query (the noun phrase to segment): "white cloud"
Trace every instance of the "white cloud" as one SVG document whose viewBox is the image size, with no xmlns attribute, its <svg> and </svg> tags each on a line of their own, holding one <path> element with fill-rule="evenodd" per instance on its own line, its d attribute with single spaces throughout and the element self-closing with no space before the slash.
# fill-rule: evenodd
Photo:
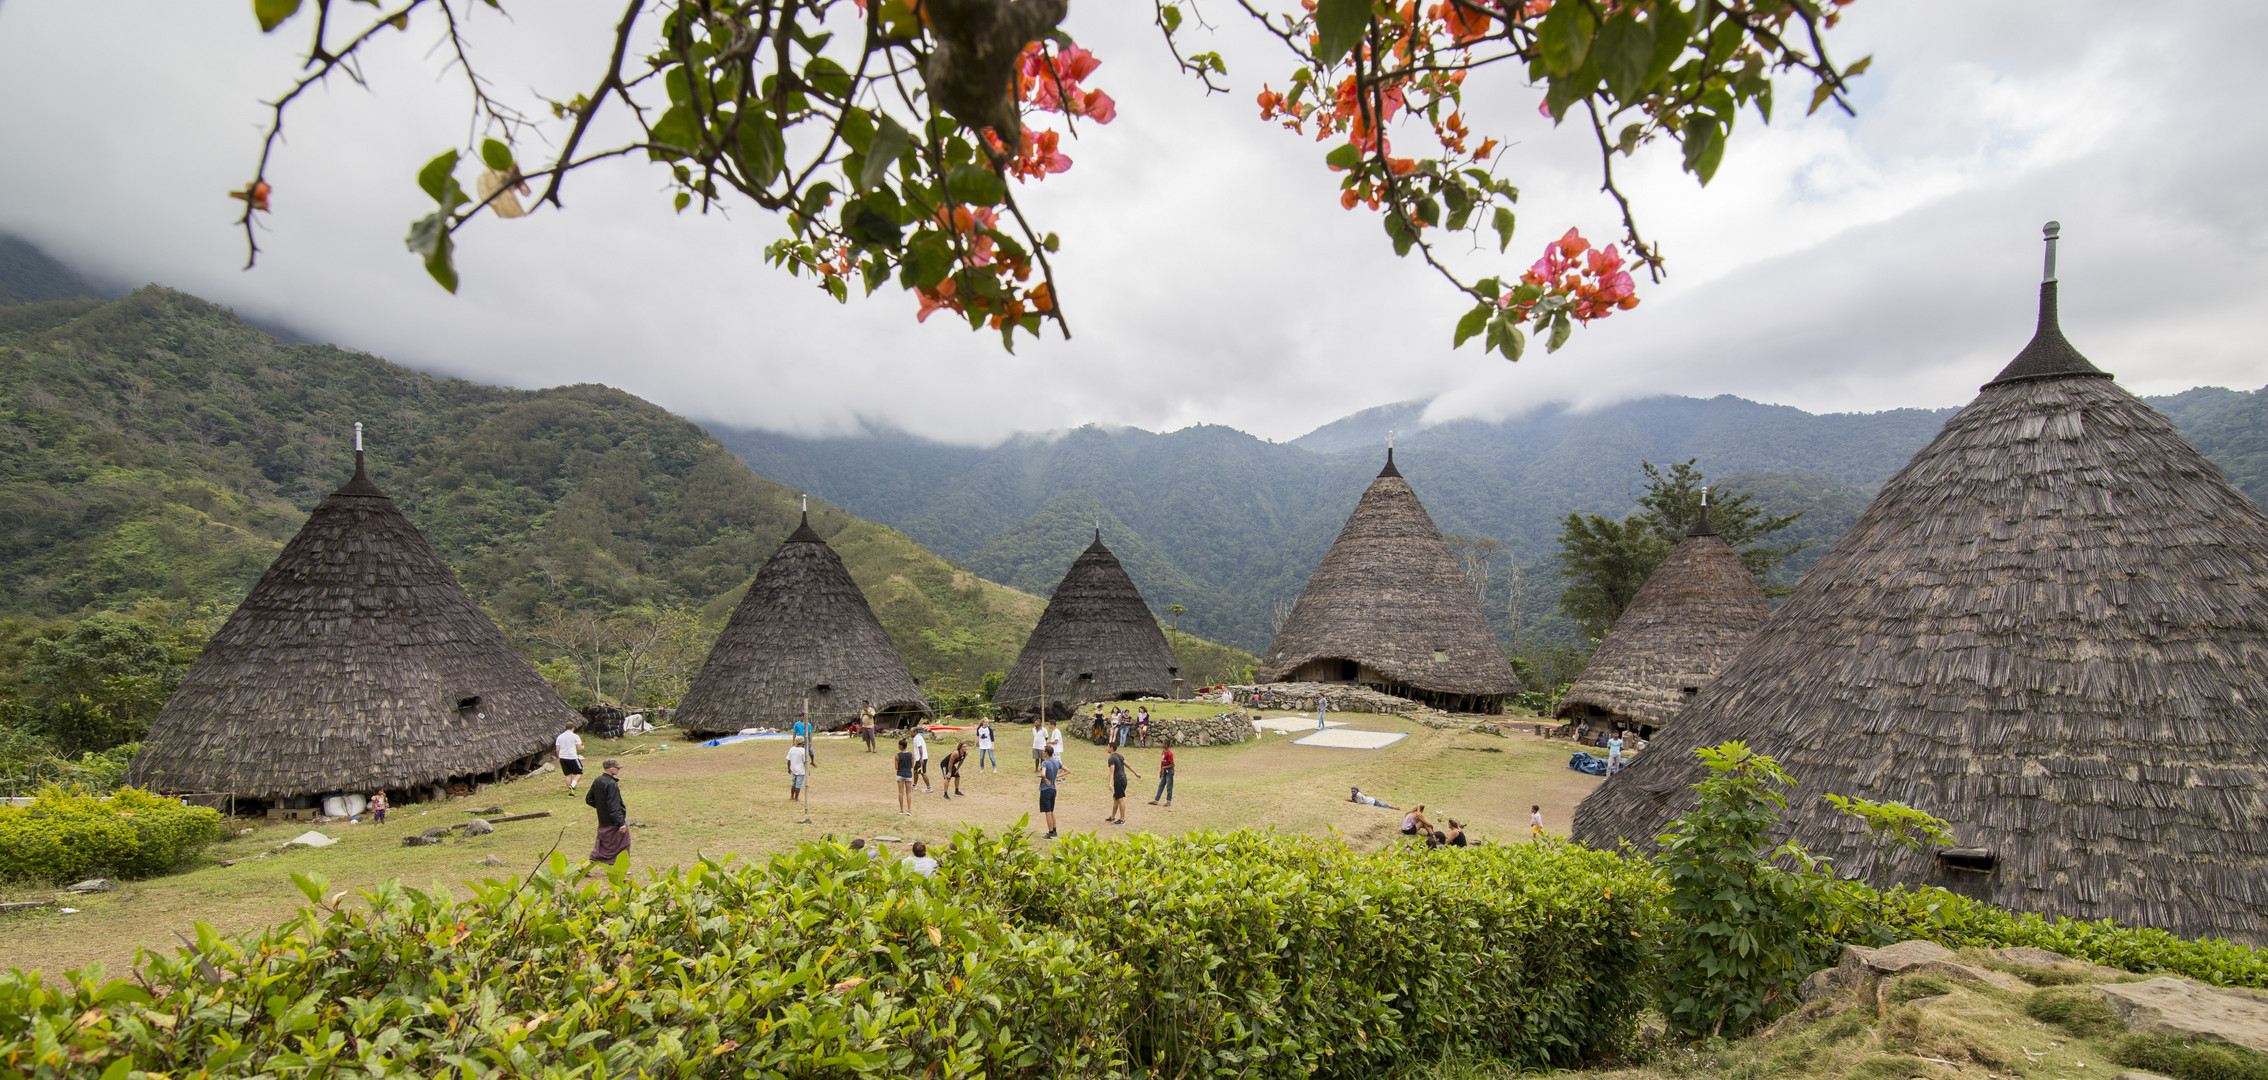
<svg viewBox="0 0 2268 1080">
<path fill-rule="evenodd" d="M 1745 120 L 1717 182 L 1700 191 L 1661 149 L 1625 169 L 1645 227 L 1672 255 L 1674 276 L 1639 309 L 1578 334 L 1572 349 L 1512 365 L 1446 346 L 1460 302 L 1420 266 L 1394 259 L 1374 218 L 1341 211 L 1318 145 L 1258 123 L 1250 97 L 1288 66 L 1254 28 L 1213 7 L 1235 91 L 1211 100 L 1173 70 L 1138 4 L 1078 2 L 1070 26 L 1106 60 L 1095 79 L 1121 100 L 1121 119 L 1068 147 L 1078 166 L 1019 195 L 1067 245 L 1057 264 L 1077 338 L 999 349 L 995 336 L 914 323 L 909 299 L 893 289 L 840 306 L 761 263 L 781 224 L 745 204 L 724 217 L 670 214 L 653 169 L 631 162 L 578 175 L 563 213 L 478 225 L 464 241 L 460 296 L 433 288 L 399 240 L 423 200 L 410 178 L 423 159 L 464 138 L 461 94 L 416 25 L 369 68 L 376 94 L 340 83 L 294 114 L 260 269 L 245 274 L 225 192 L 250 172 L 265 98 L 289 82 L 295 38 L 261 38 L 240 6 L 141 0 L 7 0 L 0 21 L 0 226 L 108 277 L 163 283 L 424 369 L 523 386 L 605 381 L 695 417 L 821 433 L 876 423 L 972 442 L 1096 421 L 1162 428 L 1217 421 L 1281 439 L 1379 402 L 1438 396 L 1434 416 L 1501 414 L 1551 400 L 1595 404 L 1651 393 L 1737 394 L 1822 410 L 1962 403 L 2028 336 L 2039 221 L 2065 220 L 2066 325 L 2081 348 L 2137 390 L 2268 382 L 2258 351 L 2267 234 L 2252 185 L 2268 145 L 2248 43 L 2268 20 L 2256 5 L 1980 5 L 1943 0 L 1856 3 L 1834 44 L 1841 56 L 1875 53 L 1857 118 L 1796 116 L 1807 94 L 1792 86 L 1772 127 Z M 1568 223 L 1607 235 L 1614 219 L 1580 132 L 1543 130 L 1524 86 L 1490 84 L 1472 115 L 1521 132 L 1511 165 L 1525 189 L 1514 260 L 1464 260 L 1493 270 L 1521 264 Z M 612 12 L 594 4 L 515 5 L 510 25 L 487 19 L 478 32 L 505 94 L 569 94 L 593 77 Z M 109 64 L 57 43 L 102 41 Z"/>
</svg>

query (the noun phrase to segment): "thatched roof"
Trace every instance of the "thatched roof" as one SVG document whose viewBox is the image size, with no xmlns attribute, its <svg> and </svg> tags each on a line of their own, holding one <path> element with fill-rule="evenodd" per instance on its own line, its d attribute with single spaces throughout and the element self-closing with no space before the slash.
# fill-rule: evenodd
<svg viewBox="0 0 2268 1080">
<path fill-rule="evenodd" d="M 2010 908 L 2268 944 L 2268 635 L 2268 519 L 2157 413 L 2078 355 L 2058 330 L 2054 281 L 2043 286 L 2038 333 L 2028 347 L 1898 473 L 1740 655 L 1634 764 L 1583 801 L 1574 818 L 1575 837 L 1597 846 L 1625 838 L 1644 846 L 1687 806 L 1701 771 L 1692 750 L 1737 738 L 1779 759 L 1797 782 L 1782 829 L 1789 838 L 1871 880 L 1942 884 Z M 1951 822 L 1959 851 L 1878 858 L 1865 833 L 1820 798 L 1824 792 L 1904 802 Z"/>
<path fill-rule="evenodd" d="M 1516 692 L 1521 685 L 1481 610 L 1475 592 L 1409 483 L 1401 476 L 1389 449 L 1386 465 L 1361 498 L 1265 655 L 1258 673 L 1263 682 L 1285 681 L 1311 661 L 1334 659 L 1352 660 L 1384 677 L 1382 681 L 1440 694 L 1490 696 Z"/>
<path fill-rule="evenodd" d="M 341 792 L 401 791 L 495 771 L 546 748 L 557 733 L 582 721 L 487 618 L 396 505 L 368 479 L 358 450 L 354 475 L 344 487 L 321 503 L 211 641 L 154 723 L 131 767 L 131 781 L 167 791 L 223 792 L 267 800 Z"/>
<path fill-rule="evenodd" d="M 1055 589 L 1046 608 L 1013 667 L 992 699 L 1010 710 L 1039 712 L 1043 661 L 1047 711 L 1061 719 L 1080 702 L 1116 699 L 1132 695 L 1169 696 L 1178 673 L 1176 657 L 1127 572 L 1100 539 L 1099 528 L 1093 543 L 1078 556 Z"/>
<path fill-rule="evenodd" d="M 927 700 L 838 555 L 809 525 L 807 516 L 759 571 L 716 642 L 672 719 L 679 727 L 697 734 L 731 733 L 752 725 L 785 729 L 808 703 L 812 723 L 821 728 L 840 726 L 856 714 L 862 701 L 870 701 L 879 712 L 929 714 Z"/>
<path fill-rule="evenodd" d="M 1564 719 L 1587 709 L 1622 717 L 1627 726 L 1662 726 L 1700 689 L 1713 680 L 1772 613 L 1771 604 L 1735 550 L 1710 527 L 1705 506 L 1695 525 L 1647 579 L 1563 699 L 1557 714 Z"/>
</svg>

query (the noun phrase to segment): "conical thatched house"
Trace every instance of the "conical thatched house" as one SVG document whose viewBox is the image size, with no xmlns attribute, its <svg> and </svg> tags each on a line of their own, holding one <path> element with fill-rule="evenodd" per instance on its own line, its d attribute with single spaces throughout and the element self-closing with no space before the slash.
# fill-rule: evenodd
<svg viewBox="0 0 2268 1080">
<path fill-rule="evenodd" d="M 279 805 L 306 805 L 306 797 L 385 790 L 413 800 L 453 781 L 479 782 L 538 762 L 558 732 L 583 723 L 475 604 L 396 505 L 367 478 L 359 448 L 353 478 L 318 506 L 209 644 L 153 724 L 130 768 L 131 782 L 170 792 L 216 792 Z"/>
<path fill-rule="evenodd" d="M 1041 715 L 1043 666 L 1045 715 L 1063 721 L 1083 702 L 1171 695 L 1178 675 L 1177 660 L 1155 618 L 1117 558 L 1101 541 L 1098 527 L 1093 545 L 1081 552 L 1059 583 L 1020 655 L 993 697 L 1017 718 L 1035 720 Z"/>
<path fill-rule="evenodd" d="M 1797 782 L 1782 828 L 1790 839 L 1875 882 L 1937 883 L 2010 908 L 2268 944 L 2268 609 L 2268 519 L 2154 411 L 2080 356 L 2058 329 L 2051 232 L 2050 266 L 2034 340 L 1892 480 L 1737 658 L 1633 765 L 1585 799 L 1574 817 L 1574 835 L 1595 846 L 1625 838 L 1645 846 L 1686 806 L 1701 771 L 1692 750 L 1734 739 L 1778 758 Z M 1880 854 L 1860 827 L 1820 798 L 1829 793 L 1903 802 L 1950 821 L 1958 847 L 1940 852 Z"/>
<path fill-rule="evenodd" d="M 1264 682 L 1349 682 L 1454 711 L 1501 713 L 1503 697 L 1521 686 L 1480 608 L 1475 592 L 1415 493 L 1394 464 L 1391 447 L 1384 468 L 1363 495 L 1262 660 L 1258 675 Z"/>
<path fill-rule="evenodd" d="M 883 726 L 899 726 L 931 713 L 925 697 L 838 555 L 809 525 L 807 515 L 759 572 L 715 644 L 672 718 L 679 727 L 699 735 L 729 734 L 754 725 L 785 730 L 808 704 L 811 721 L 820 730 L 851 723 L 864 700 L 885 716 Z"/>
<path fill-rule="evenodd" d="M 1723 670 L 1772 612 L 1771 604 L 1735 550 L 1710 526 L 1705 503 L 1695 524 L 1645 582 L 1561 702 L 1556 714 L 1563 720 L 1588 721 L 1594 729 L 1630 729 L 1649 739 Z"/>
</svg>

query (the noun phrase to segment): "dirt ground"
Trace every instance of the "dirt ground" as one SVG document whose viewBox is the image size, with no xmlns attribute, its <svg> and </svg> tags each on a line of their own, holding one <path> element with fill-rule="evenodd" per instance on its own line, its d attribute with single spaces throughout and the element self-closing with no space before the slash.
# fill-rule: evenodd
<svg viewBox="0 0 2268 1080">
<path fill-rule="evenodd" d="M 1571 749 L 1566 741 L 1438 731 L 1399 718 L 1349 714 L 1351 728 L 1409 732 L 1409 737 L 1380 750 L 1300 747 L 1283 734 L 1236 746 L 1178 749 L 1177 792 L 1172 808 L 1152 807 L 1157 749 L 1131 750 L 1128 825 L 1111 825 L 1107 750 L 1080 742 L 1069 743 L 1057 817 L 1060 829 L 1104 834 L 1264 828 L 1344 838 L 1367 849 L 1396 839 L 1400 813 L 1347 802 L 1350 784 L 1405 809 L 1422 803 L 1435 821 L 1454 816 L 1479 841 L 1526 842 L 1529 805 L 1541 804 L 1549 830 L 1563 834 L 1575 804 L 1602 781 L 1564 767 Z M 594 815 L 556 773 L 540 773 L 463 798 L 396 809 L 385 826 L 339 823 L 319 828 L 341 842 L 326 848 L 278 847 L 310 826 L 243 822 L 253 833 L 215 845 L 206 861 L 180 874 L 121 885 L 116 892 L 64 898 L 59 909 L 0 916 L 0 966 L 60 972 L 97 961 L 115 974 L 130 966 L 138 948 L 170 948 L 199 921 L 231 934 L 281 920 L 302 903 L 290 873 L 321 873 L 333 888 L 367 888 L 388 877 L 422 887 L 525 872 L 555 846 L 575 859 L 588 853 Z M 1026 818 L 1041 833 L 1027 727 L 1002 724 L 1000 769 L 977 771 L 973 738 L 962 798 L 917 791 L 913 818 L 898 816 L 891 758 L 843 738 L 821 738 L 809 812 L 788 800 L 783 741 L 757 740 L 712 749 L 690 745 L 672 733 L 589 745 L 587 754 L 623 760 L 622 788 L 634 827 L 633 867 L 681 864 L 701 854 L 755 856 L 816 838 L 890 837 L 893 854 L 914 840 L 943 841 L 964 825 L 1006 830 Z M 470 817 L 469 811 L 493 806 L 508 814 L 550 810 L 551 818 L 505 823 L 489 836 L 405 849 L 399 837 Z M 48 898 L 46 889 L 12 888 L 5 899 Z M 949 737 L 932 744 L 934 756 L 951 751 Z"/>
</svg>

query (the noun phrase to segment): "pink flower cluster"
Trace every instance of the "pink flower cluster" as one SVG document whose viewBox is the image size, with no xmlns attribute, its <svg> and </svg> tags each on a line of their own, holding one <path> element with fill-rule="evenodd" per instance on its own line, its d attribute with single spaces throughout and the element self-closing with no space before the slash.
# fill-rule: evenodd
<svg viewBox="0 0 2268 1080">
<path fill-rule="evenodd" d="M 1542 257 L 1522 274 L 1521 281 L 1542 290 L 1542 294 L 1520 303 L 1516 293 L 1505 295 L 1504 306 L 1518 313 L 1515 321 L 1524 321 L 1542 295 L 1559 294 L 1572 299 L 1565 311 L 1578 320 L 1586 322 L 1611 315 L 1615 310 L 1628 310 L 1639 305 L 1633 280 L 1616 245 L 1596 249 L 1573 227 L 1561 238 L 1548 244 Z"/>
<path fill-rule="evenodd" d="M 1026 47 L 1019 61 L 1018 98 L 1040 111 L 1072 113 L 1085 116 L 1099 123 L 1109 123 L 1116 115 L 1115 101 L 1101 89 L 1086 90 L 1079 84 L 1101 64 L 1088 50 L 1075 46 L 1051 55 L 1044 43 L 1035 42 Z"/>
</svg>

